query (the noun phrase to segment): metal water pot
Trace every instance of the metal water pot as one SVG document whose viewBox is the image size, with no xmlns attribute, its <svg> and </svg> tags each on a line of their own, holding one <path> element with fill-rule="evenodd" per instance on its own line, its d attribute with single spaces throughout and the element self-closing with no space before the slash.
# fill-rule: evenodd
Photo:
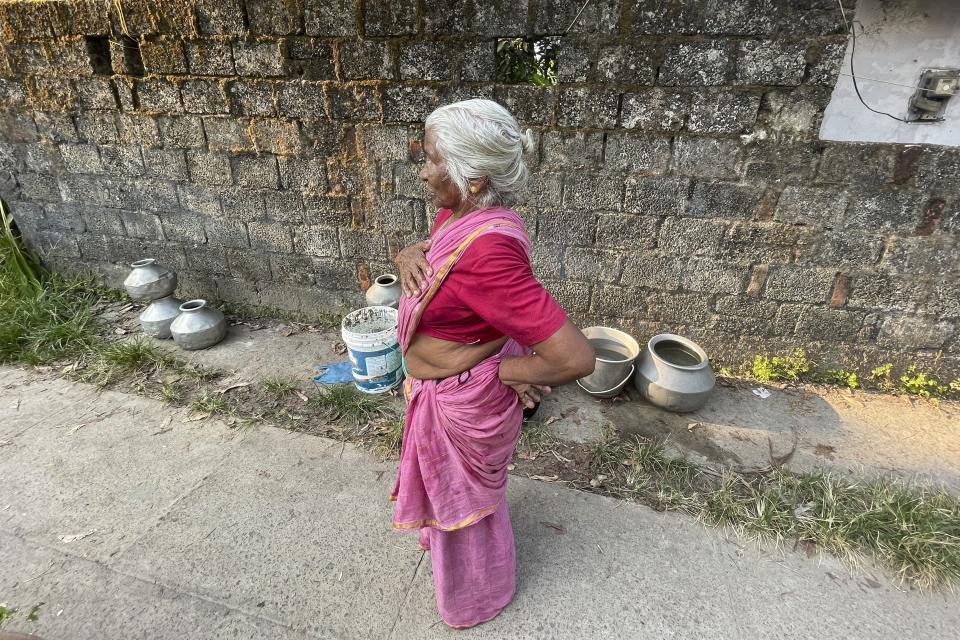
<svg viewBox="0 0 960 640">
<path fill-rule="evenodd" d="M 666 410 L 681 413 L 697 410 L 705 404 L 715 386 L 715 377 L 705 351 L 693 341 L 675 334 L 661 334 L 651 338 L 639 360 L 635 381 L 636 388 L 651 403 Z"/>
<path fill-rule="evenodd" d="M 387 306 L 397 310 L 402 293 L 401 285 L 398 277 L 393 274 L 385 274 L 376 278 L 366 292 L 365 295 L 368 306 Z"/>
<path fill-rule="evenodd" d="M 145 334 L 161 339 L 167 339 L 171 338 L 170 326 L 180 313 L 180 307 L 184 302 L 170 295 L 153 301 L 139 316 L 141 327 Z"/>
<path fill-rule="evenodd" d="M 202 299 L 194 299 L 183 304 L 179 307 L 180 313 L 170 326 L 172 336 L 177 345 L 186 350 L 197 350 L 207 348 L 220 342 L 226 336 L 227 324 L 223 313 L 218 310 L 208 307 L 206 301 Z"/>
<path fill-rule="evenodd" d="M 146 258 L 131 263 L 132 270 L 123 283 L 125 288 L 132 299 L 146 301 L 154 300 L 171 295 L 175 291 L 178 279 L 176 273 L 172 270 L 156 263 L 154 258 Z"/>
</svg>

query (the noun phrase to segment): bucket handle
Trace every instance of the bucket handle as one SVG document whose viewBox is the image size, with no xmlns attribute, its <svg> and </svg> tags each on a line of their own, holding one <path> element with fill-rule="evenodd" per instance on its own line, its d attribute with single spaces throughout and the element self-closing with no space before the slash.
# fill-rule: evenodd
<svg viewBox="0 0 960 640">
<path fill-rule="evenodd" d="M 623 380 L 607 390 L 601 391 L 592 391 L 587 389 L 581 384 L 579 380 L 577 381 L 578 385 L 588 393 L 600 395 L 614 391 L 615 389 L 629 380 L 635 371 L 635 365 L 631 365 L 631 368 L 627 376 Z"/>
</svg>

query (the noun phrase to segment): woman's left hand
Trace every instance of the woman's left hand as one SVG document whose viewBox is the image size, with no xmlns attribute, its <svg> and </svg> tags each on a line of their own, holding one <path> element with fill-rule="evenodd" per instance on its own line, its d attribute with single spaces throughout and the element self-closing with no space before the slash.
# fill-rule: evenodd
<svg viewBox="0 0 960 640">
<path fill-rule="evenodd" d="M 541 400 L 541 396 L 550 394 L 552 390 L 549 386 L 526 384 L 521 383 L 508 385 L 515 390 L 518 395 L 518 399 L 525 408 L 534 408 Z"/>
</svg>

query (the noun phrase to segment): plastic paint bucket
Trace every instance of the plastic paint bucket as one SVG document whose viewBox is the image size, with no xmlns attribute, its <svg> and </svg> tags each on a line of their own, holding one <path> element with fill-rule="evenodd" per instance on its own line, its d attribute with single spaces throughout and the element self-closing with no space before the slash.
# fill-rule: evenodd
<svg viewBox="0 0 960 640">
<path fill-rule="evenodd" d="M 355 310 L 343 318 L 341 325 L 341 334 L 348 351 L 356 387 L 363 392 L 373 394 L 383 393 L 397 386 L 402 381 L 401 352 L 397 334 L 397 310 L 387 306 L 372 306 Z"/>
</svg>

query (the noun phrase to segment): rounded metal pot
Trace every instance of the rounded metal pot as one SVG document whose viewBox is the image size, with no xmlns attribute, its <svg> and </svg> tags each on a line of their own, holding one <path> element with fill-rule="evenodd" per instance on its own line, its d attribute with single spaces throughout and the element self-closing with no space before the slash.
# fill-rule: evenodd
<svg viewBox="0 0 960 640">
<path fill-rule="evenodd" d="M 585 387 L 579 379 L 576 383 L 582 391 L 595 398 L 606 399 L 612 398 L 620 394 L 627 385 L 630 379 L 634 375 L 635 367 L 632 365 L 628 374 L 619 384 L 610 389 L 599 391 L 593 391 Z"/>
<path fill-rule="evenodd" d="M 194 299 L 183 304 L 179 307 L 180 313 L 172 323 L 169 329 L 176 344 L 186 350 L 197 350 L 207 348 L 218 343 L 226 336 L 227 324 L 223 313 L 218 310 L 208 307 L 206 301 L 202 299 Z"/>
<path fill-rule="evenodd" d="M 376 278 L 373 283 L 366 291 L 365 296 L 368 306 L 387 306 L 397 310 L 402 293 L 401 285 L 398 277 L 393 274 L 385 274 Z"/>
<path fill-rule="evenodd" d="M 131 263 L 132 270 L 123 283 L 125 288 L 132 299 L 144 301 L 153 300 L 169 296 L 175 291 L 178 279 L 176 273 L 170 269 L 157 264 L 153 258 L 146 258 Z"/>
<path fill-rule="evenodd" d="M 161 339 L 168 339 L 172 337 L 170 327 L 172 323 L 180 313 L 180 307 L 184 302 L 170 295 L 153 301 L 139 316 L 141 327 L 145 334 Z"/>
<path fill-rule="evenodd" d="M 628 376 L 640 351 L 640 347 L 636 340 L 624 332 L 607 327 L 594 326 L 582 330 L 596 353 L 595 372 L 578 380 L 579 386 L 589 393 L 602 392 L 609 392 Z"/>
<path fill-rule="evenodd" d="M 680 413 L 694 411 L 704 405 L 715 386 L 715 378 L 705 351 L 691 340 L 675 334 L 662 334 L 652 337 L 640 358 L 635 379 L 635 387 L 650 403 L 667 410 Z"/>
</svg>

